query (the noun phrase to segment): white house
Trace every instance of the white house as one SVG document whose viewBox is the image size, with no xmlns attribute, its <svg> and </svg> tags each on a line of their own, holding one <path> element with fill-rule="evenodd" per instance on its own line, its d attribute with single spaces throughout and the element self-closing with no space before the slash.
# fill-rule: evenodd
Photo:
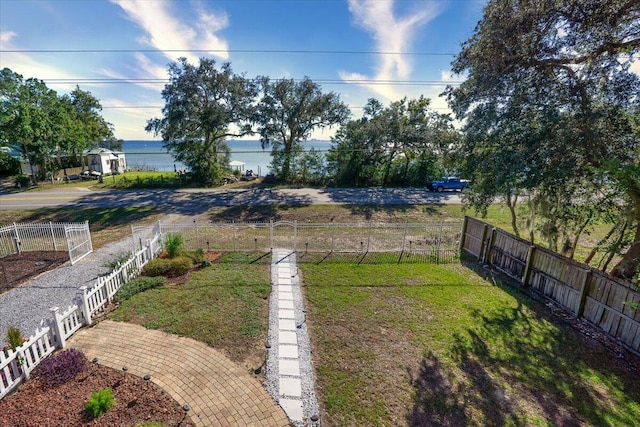
<svg viewBox="0 0 640 427">
<path fill-rule="evenodd" d="M 117 174 L 124 173 L 127 169 L 125 153 L 113 151 L 103 148 L 98 148 L 83 153 L 87 160 L 88 168 L 90 172 L 97 172 L 103 175 Z"/>
</svg>

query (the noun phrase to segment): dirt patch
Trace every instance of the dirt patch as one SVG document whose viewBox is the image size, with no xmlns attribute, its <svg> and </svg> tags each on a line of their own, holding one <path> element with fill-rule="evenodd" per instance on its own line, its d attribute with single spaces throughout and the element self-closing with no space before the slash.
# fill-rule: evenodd
<svg viewBox="0 0 640 427">
<path fill-rule="evenodd" d="M 19 286 L 30 279 L 42 273 L 53 269 L 69 261 L 69 256 L 68 252 L 60 251 L 38 251 L 34 252 L 24 252 L 21 254 L 15 254 L 0 258 L 0 294 Z"/>
<path fill-rule="evenodd" d="M 193 426 L 188 416 L 185 416 L 182 406 L 160 388 L 152 383 L 147 384 L 144 379 L 100 365 L 93 365 L 86 371 L 81 373 L 74 379 L 56 388 L 47 389 L 41 380 L 34 378 L 21 385 L 16 392 L 0 401 L 0 427 L 61 426 L 135 426 L 147 422 L 156 422 L 166 426 Z M 85 405 L 92 392 L 111 387 L 115 398 L 115 405 L 103 415 L 94 420 L 85 411 Z"/>
</svg>

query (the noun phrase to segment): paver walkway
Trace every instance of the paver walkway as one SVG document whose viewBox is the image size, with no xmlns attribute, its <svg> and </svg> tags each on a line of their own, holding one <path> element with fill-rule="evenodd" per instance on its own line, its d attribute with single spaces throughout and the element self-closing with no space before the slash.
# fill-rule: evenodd
<svg viewBox="0 0 640 427">
<path fill-rule="evenodd" d="M 248 426 L 283 427 L 291 425 L 281 406 L 277 405 L 257 379 L 216 350 L 198 341 L 144 328 L 138 325 L 104 320 L 93 327 L 80 329 L 68 342 L 68 346 L 82 350 L 90 361 L 96 356 L 101 364 L 116 369 L 127 366 L 130 373 L 142 377 L 150 373 L 151 380 L 174 398 L 180 404 L 190 406 L 189 416 L 196 426 Z"/>
</svg>

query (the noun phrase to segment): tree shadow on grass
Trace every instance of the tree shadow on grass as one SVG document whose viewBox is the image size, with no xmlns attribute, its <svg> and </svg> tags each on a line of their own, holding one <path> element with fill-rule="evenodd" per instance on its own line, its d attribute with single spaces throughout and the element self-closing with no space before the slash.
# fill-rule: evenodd
<svg viewBox="0 0 640 427">
<path fill-rule="evenodd" d="M 43 208 L 35 210 L 28 216 L 21 219 L 21 222 L 42 222 L 46 221 L 57 222 L 81 222 L 88 221 L 93 232 L 112 227 L 128 225 L 133 222 L 140 221 L 158 213 L 157 210 L 149 206 L 143 206 L 141 207 L 111 207 L 107 208 L 103 207 L 97 208 L 86 207 L 82 208 Z"/>
<path fill-rule="evenodd" d="M 486 425 L 530 425 L 544 420 L 551 425 L 566 426 L 591 425 L 633 425 L 639 416 L 640 378 L 615 359 L 605 347 L 579 334 L 568 325 L 551 316 L 545 306 L 500 280 L 493 280 L 495 284 L 516 299 L 516 307 L 498 307 L 486 310 L 470 310 L 474 325 L 461 334 L 454 334 L 454 344 L 448 349 L 452 362 L 440 362 L 432 353 L 423 359 L 418 376 L 411 381 L 415 391 L 414 408 L 407 417 L 409 425 L 466 425 L 470 423 Z M 459 372 L 454 378 L 452 372 Z"/>
<path fill-rule="evenodd" d="M 407 417 L 408 425 L 412 427 L 435 426 L 462 426 L 467 425 L 468 420 L 464 410 L 465 405 L 461 395 L 454 388 L 453 379 L 447 372 L 449 371 L 434 354 L 430 353 L 422 359 L 418 372 L 415 377 L 409 371 L 410 382 L 414 389 L 414 407 Z"/>
</svg>

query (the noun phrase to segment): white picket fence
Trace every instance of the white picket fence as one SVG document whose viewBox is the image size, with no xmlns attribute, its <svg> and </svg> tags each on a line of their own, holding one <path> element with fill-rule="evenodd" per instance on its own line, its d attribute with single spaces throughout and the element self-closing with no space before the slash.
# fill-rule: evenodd
<svg viewBox="0 0 640 427">
<path fill-rule="evenodd" d="M 92 287 L 83 286 L 75 304 L 69 307 L 66 311 L 60 312 L 60 308 L 52 307 L 53 317 L 48 326 L 38 330 L 22 345 L 13 350 L 0 350 L 0 400 L 19 385 L 23 380 L 28 379 L 31 372 L 42 360 L 57 349 L 66 348 L 66 341 L 78 330 L 84 326 L 89 326 L 95 314 L 103 309 L 109 304 L 120 287 L 138 274 L 146 263 L 157 256 L 162 250 L 162 235 L 158 233 L 152 238 L 147 240 L 145 246 L 136 252 L 124 263 L 107 276 L 98 278 Z"/>
</svg>

